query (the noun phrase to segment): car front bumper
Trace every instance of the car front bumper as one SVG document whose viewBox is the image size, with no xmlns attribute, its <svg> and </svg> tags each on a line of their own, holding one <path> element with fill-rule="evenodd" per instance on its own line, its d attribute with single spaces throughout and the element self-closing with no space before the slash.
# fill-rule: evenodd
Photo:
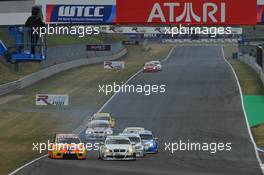
<svg viewBox="0 0 264 175">
<path fill-rule="evenodd" d="M 130 153 L 126 152 L 128 153 L 110 153 L 104 154 L 104 155 L 103 159 L 106 160 L 135 160 L 136 158 L 136 153 Z"/>
<path fill-rule="evenodd" d="M 143 150 L 136 150 L 136 156 L 137 158 L 141 158 L 145 156 L 145 151 Z"/>
<path fill-rule="evenodd" d="M 48 153 L 48 157 L 52 159 L 77 159 L 82 160 L 86 159 L 86 152 L 80 152 L 74 151 L 76 152 L 70 151 L 51 151 Z"/>
<path fill-rule="evenodd" d="M 106 138 L 108 135 L 106 134 L 93 134 L 89 135 L 85 135 L 85 138 L 88 140 L 96 140 L 101 139 L 99 140 L 103 139 L 102 140 Z"/>
<path fill-rule="evenodd" d="M 158 152 L 158 148 L 153 146 L 146 146 L 145 149 L 145 153 L 157 153 Z"/>
</svg>

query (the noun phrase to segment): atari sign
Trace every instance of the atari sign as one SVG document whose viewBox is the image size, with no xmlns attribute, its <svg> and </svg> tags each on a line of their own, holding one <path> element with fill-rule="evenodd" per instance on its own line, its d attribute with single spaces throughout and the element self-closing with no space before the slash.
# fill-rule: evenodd
<svg viewBox="0 0 264 175">
<path fill-rule="evenodd" d="M 257 0 L 246 0 L 242 2 L 241 0 L 206 0 L 202 1 L 196 0 L 146 0 L 138 1 L 138 3 L 134 0 L 117 0 L 117 23 L 122 24 L 171 24 L 214 25 L 255 25 L 257 21 L 256 16 L 256 12 Z"/>
</svg>

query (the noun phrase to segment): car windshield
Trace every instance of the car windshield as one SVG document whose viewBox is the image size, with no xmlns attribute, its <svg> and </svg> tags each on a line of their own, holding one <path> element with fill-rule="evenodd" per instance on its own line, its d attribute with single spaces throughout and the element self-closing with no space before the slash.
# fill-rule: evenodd
<svg viewBox="0 0 264 175">
<path fill-rule="evenodd" d="M 153 135 L 149 134 L 140 134 L 141 139 L 144 140 L 152 140 L 153 139 Z"/>
<path fill-rule="evenodd" d="M 76 144 L 80 143 L 80 140 L 77 138 L 57 138 L 57 143 L 72 144 Z"/>
<path fill-rule="evenodd" d="M 147 64 L 144 66 L 150 67 L 155 66 L 155 64 Z"/>
<path fill-rule="evenodd" d="M 105 123 L 95 123 L 91 124 L 92 129 L 93 128 L 98 128 L 96 127 L 101 128 L 108 128 L 109 126 L 109 124 Z"/>
<path fill-rule="evenodd" d="M 109 117 L 103 116 L 96 116 L 95 119 L 98 120 L 109 120 Z"/>
<path fill-rule="evenodd" d="M 129 137 L 130 141 L 135 143 L 139 143 L 140 142 L 140 138 L 138 137 Z"/>
<path fill-rule="evenodd" d="M 106 144 L 130 144 L 129 140 L 125 139 L 108 139 L 107 141 L 106 139 Z"/>
</svg>

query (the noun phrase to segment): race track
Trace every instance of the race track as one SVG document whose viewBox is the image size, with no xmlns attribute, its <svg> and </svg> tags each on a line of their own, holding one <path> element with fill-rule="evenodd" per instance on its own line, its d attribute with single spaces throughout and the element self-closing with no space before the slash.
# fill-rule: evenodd
<svg viewBox="0 0 264 175">
<path fill-rule="evenodd" d="M 221 47 L 215 46 L 187 46 L 183 47 L 176 47 L 173 51 L 170 57 L 164 64 L 164 71 L 153 74 L 145 74 L 141 73 L 129 82 L 129 84 L 167 84 L 166 93 L 147 96 L 136 94 L 117 94 L 106 106 L 103 111 L 111 113 L 117 119 L 117 129 L 122 130 L 128 126 L 141 126 L 153 131 L 159 139 L 160 149 L 160 153 L 156 155 L 149 155 L 145 158 L 132 162 L 113 161 L 109 162 L 100 161 L 96 152 L 88 153 L 88 159 L 84 161 L 64 160 L 52 160 L 44 158 L 17 172 L 16 175 L 56 175 L 60 174 L 67 175 L 81 174 L 90 175 L 124 175 L 133 175 L 137 174 L 150 175 L 218 175 L 262 175 L 248 131 L 241 104 L 239 90 L 234 74 L 223 58 Z M 216 142 L 232 142 L 232 151 L 218 152 L 215 155 L 208 152 L 196 151 L 175 152 L 174 155 L 164 151 L 164 142 L 178 142 L 181 140 L 195 142 L 205 142 L 209 143 Z"/>
</svg>

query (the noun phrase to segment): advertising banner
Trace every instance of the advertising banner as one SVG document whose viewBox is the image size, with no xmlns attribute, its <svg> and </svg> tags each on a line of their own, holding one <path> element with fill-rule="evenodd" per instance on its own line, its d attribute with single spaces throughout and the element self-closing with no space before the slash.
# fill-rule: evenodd
<svg viewBox="0 0 264 175">
<path fill-rule="evenodd" d="M 202 1 L 194 0 L 150 0 L 140 1 L 136 4 L 134 0 L 117 0 L 117 15 L 116 19 L 118 24 L 181 24 L 204 25 L 255 25 L 257 21 L 256 16 L 256 12 L 257 0 L 246 0 L 241 3 L 241 0 L 206 0 Z"/>
<path fill-rule="evenodd" d="M 58 95 L 42 94 L 37 94 L 36 97 L 36 105 L 39 106 L 46 106 L 50 105 L 57 106 L 68 106 L 69 104 L 69 96 L 67 95 Z"/>
<path fill-rule="evenodd" d="M 111 45 L 105 45 L 101 44 L 103 45 L 87 45 L 87 51 L 111 51 Z"/>
<path fill-rule="evenodd" d="M 264 5 L 258 5 L 257 10 L 257 22 L 260 24 L 264 24 Z"/>
<path fill-rule="evenodd" d="M 124 69 L 125 67 L 125 62 L 123 61 L 105 61 L 104 64 L 104 69 Z"/>
<path fill-rule="evenodd" d="M 105 24 L 112 24 L 114 21 L 116 14 L 116 6 L 114 5 L 78 5 L 62 4 L 56 5 L 58 4 L 48 4 L 46 7 L 46 22 L 49 23 L 76 23 Z"/>
</svg>

